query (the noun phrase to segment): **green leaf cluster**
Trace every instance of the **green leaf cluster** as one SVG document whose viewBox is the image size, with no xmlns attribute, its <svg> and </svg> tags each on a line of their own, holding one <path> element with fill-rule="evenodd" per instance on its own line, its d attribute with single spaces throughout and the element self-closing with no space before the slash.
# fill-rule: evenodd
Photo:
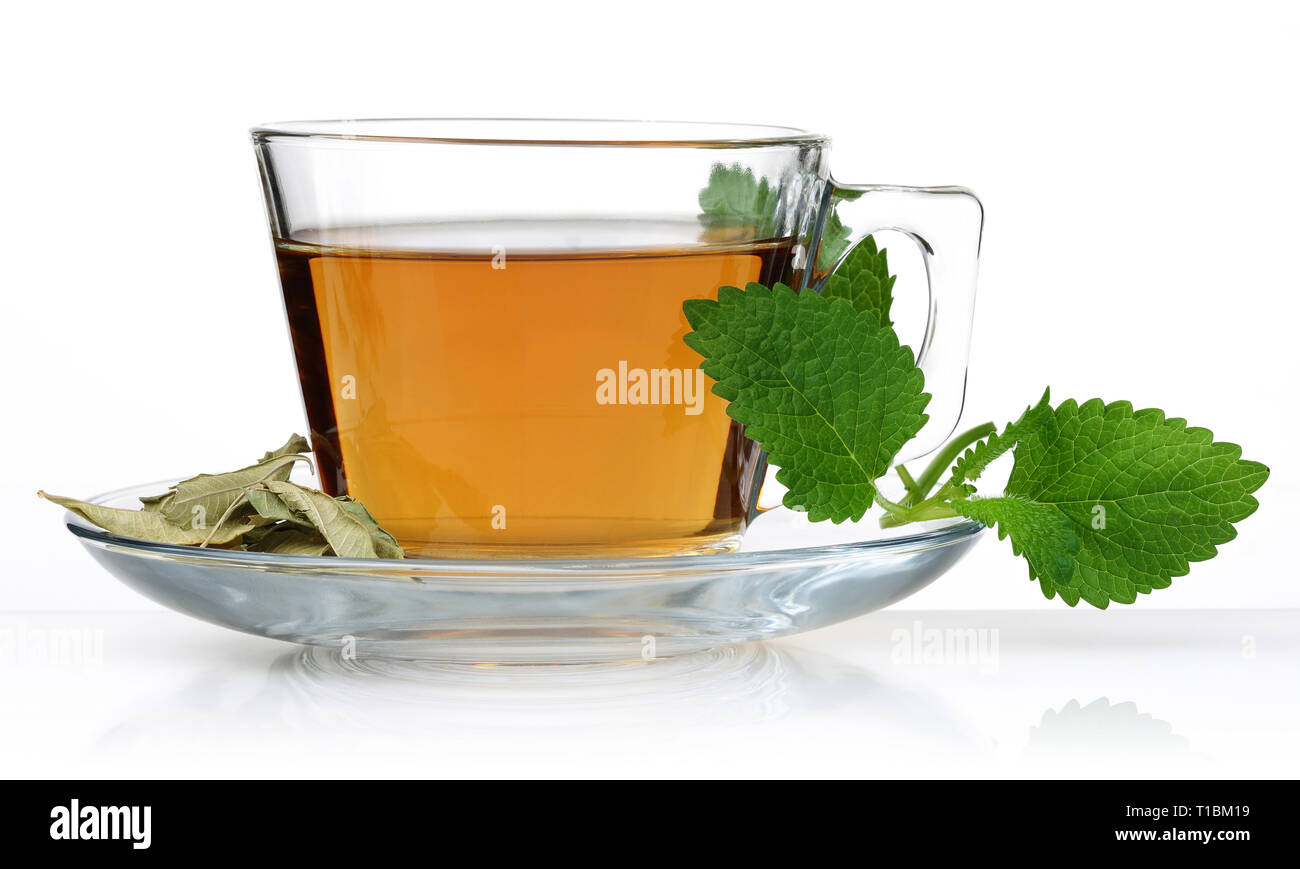
<svg viewBox="0 0 1300 869">
<path fill-rule="evenodd" d="M 1000 430 L 987 423 L 954 438 L 916 478 L 900 464 L 895 469 L 907 494 L 897 503 L 883 496 L 878 485 L 900 450 L 926 422 L 923 378 L 908 347 L 900 345 L 889 320 L 894 280 L 884 253 L 869 236 L 854 248 L 825 283 L 822 294 L 776 286 L 723 287 L 715 300 L 688 300 L 683 307 L 692 330 L 684 340 L 703 357 L 702 368 L 714 381 L 713 391 L 729 402 L 727 411 L 770 456 L 787 491 L 783 503 L 817 521 L 860 520 L 874 503 L 884 510 L 883 527 L 964 516 L 996 529 L 999 539 L 1007 539 L 1047 597 L 1104 608 L 1111 602 L 1130 603 L 1188 573 L 1190 563 L 1209 559 L 1237 533 L 1234 525 L 1258 509 L 1254 494 L 1268 478 L 1267 466 L 1243 459 L 1238 445 L 1215 441 L 1210 431 L 1155 409 L 1135 410 L 1129 402 L 1068 401 L 1052 406 L 1049 392 Z M 708 202 L 740 212 L 765 195 L 764 183 L 730 170 L 715 170 Z M 994 461 L 1010 453 L 1010 476 L 999 495 L 981 496 L 975 484 Z"/>
</svg>

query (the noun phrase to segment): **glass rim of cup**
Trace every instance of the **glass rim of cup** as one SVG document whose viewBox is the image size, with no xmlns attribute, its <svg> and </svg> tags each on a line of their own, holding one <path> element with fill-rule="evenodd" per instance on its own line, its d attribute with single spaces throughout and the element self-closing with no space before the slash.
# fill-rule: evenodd
<svg viewBox="0 0 1300 869">
<path fill-rule="evenodd" d="M 370 142 L 416 142 L 429 144 L 600 147 L 746 148 L 779 145 L 785 146 L 826 145 L 830 139 L 800 128 L 776 125 L 701 121 L 468 117 L 420 118 L 390 118 L 283 121 L 257 125 L 249 130 L 254 142 L 301 140 L 340 140 Z"/>
</svg>

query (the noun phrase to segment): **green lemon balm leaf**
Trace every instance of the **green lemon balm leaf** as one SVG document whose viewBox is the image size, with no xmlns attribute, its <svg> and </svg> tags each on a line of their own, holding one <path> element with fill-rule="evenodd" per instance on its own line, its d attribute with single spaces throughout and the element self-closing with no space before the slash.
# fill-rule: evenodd
<svg viewBox="0 0 1300 869">
<path fill-rule="evenodd" d="M 999 541 L 1010 537 L 1013 553 L 1026 558 L 1031 579 L 1039 579 L 1043 588 L 1068 585 L 1074 573 L 1080 540 L 1070 520 L 1053 507 L 1016 497 L 985 497 L 956 501 L 951 505 L 958 514 L 975 520 L 989 527 L 996 527 Z"/>
<path fill-rule="evenodd" d="M 729 164 L 715 163 L 711 169 L 707 185 L 699 192 L 700 222 L 709 229 L 741 228 L 749 230 L 753 238 L 765 239 L 780 236 L 781 196 L 779 188 L 740 163 Z M 862 195 L 861 191 L 837 190 L 819 242 L 816 263 L 819 273 L 829 272 L 852 243 L 850 227 L 843 223 L 836 207 L 839 202 L 857 199 Z"/>
<path fill-rule="evenodd" d="M 1168 418 L 1158 409 L 1135 410 L 1127 401 L 1105 404 L 1097 398 L 1081 404 L 1067 400 L 1020 438 L 1005 494 L 1052 507 L 1070 520 L 1080 541 L 1074 574 L 1066 584 L 1039 576 L 1043 591 L 1050 598 L 1057 592 L 1071 605 L 1081 599 L 1102 609 L 1110 602 L 1129 603 L 1189 572 L 1189 563 L 1213 558 L 1218 546 L 1235 538 L 1234 524 L 1252 514 L 1259 504 L 1252 495 L 1268 478 L 1268 467 L 1242 458 L 1238 445 L 1214 441 L 1209 429 L 1188 427 L 1184 419 Z"/>
<path fill-rule="evenodd" d="M 870 235 L 850 251 L 852 234 L 835 207 L 863 191 L 835 190 L 821 231 L 814 274 L 827 274 L 821 293 L 794 293 L 784 285 L 721 288 L 717 300 L 690 300 L 683 306 L 692 330 L 685 342 L 704 357 L 702 368 L 715 382 L 713 392 L 729 402 L 727 412 L 767 451 L 787 489 L 785 506 L 807 512 L 813 521 L 860 519 L 874 501 L 885 510 L 881 527 L 964 516 L 994 528 L 1027 563 L 1045 596 L 1104 608 L 1111 602 L 1129 603 L 1187 573 L 1191 563 L 1211 558 L 1259 504 L 1252 495 L 1270 475 L 1266 466 L 1242 459 L 1239 446 L 1214 441 L 1211 432 L 1153 409 L 1135 411 L 1129 403 L 1067 402 L 1052 409 L 1049 392 L 999 433 L 990 422 L 965 431 L 940 449 L 920 475 L 896 468 L 906 493 L 898 504 L 881 496 L 875 486 L 900 448 L 922 428 L 928 399 L 910 350 L 900 346 L 891 324 L 893 284 L 886 256 Z M 700 197 L 701 222 L 710 227 L 739 227 L 763 237 L 772 235 L 780 204 L 776 188 L 741 165 L 716 164 Z M 1013 469 L 1002 497 L 977 497 L 974 484 L 996 459 L 1012 453 Z"/>
<path fill-rule="evenodd" d="M 892 290 L 896 277 L 890 274 L 886 250 L 878 248 L 873 237 L 869 236 L 855 246 L 826 282 L 822 294 L 828 298 L 843 298 L 849 301 L 857 312 L 871 311 L 883 325 L 892 327 L 890 311 L 892 303 Z"/>
<path fill-rule="evenodd" d="M 832 206 L 818 247 L 817 266 L 819 273 L 825 273 L 834 268 L 836 263 L 851 244 L 851 228 L 843 223 L 836 208 Z M 844 268 L 842 262 L 840 268 Z"/>
<path fill-rule="evenodd" d="M 768 238 L 775 235 L 777 213 L 779 205 L 779 191 L 764 178 L 757 178 L 751 169 L 740 165 L 716 163 L 712 168 L 707 186 L 701 190 L 698 199 L 701 211 L 700 219 L 707 227 L 746 227 L 751 229 L 755 238 Z"/>
<path fill-rule="evenodd" d="M 829 214 L 819 242 L 816 265 L 818 273 L 825 274 L 833 270 L 838 271 L 844 267 L 843 263 L 836 269 L 836 264 L 852 244 L 852 229 L 841 220 L 838 208 L 840 203 L 859 199 L 866 191 L 837 188 L 834 192 Z M 887 322 L 887 317 L 881 317 L 882 322 Z"/>
<path fill-rule="evenodd" d="M 788 508 L 807 512 L 811 521 L 860 519 L 877 497 L 876 481 L 886 472 L 899 449 L 918 432 L 927 419 L 924 410 L 929 400 L 910 348 L 900 345 L 895 334 L 870 312 L 857 313 L 846 299 L 830 300 L 811 292 L 796 294 L 781 283 L 772 289 L 753 283 L 744 290 L 723 286 L 716 300 L 688 300 L 683 307 L 692 329 L 685 342 L 704 357 L 703 371 L 716 381 L 712 391 L 729 402 L 727 413 L 746 427 L 746 434 L 768 451 L 772 462 L 781 468 L 776 477 L 788 490 L 783 501 Z"/>
<path fill-rule="evenodd" d="M 1027 408 L 1018 420 L 1007 425 L 1001 433 L 996 433 L 967 450 L 956 462 L 952 470 L 952 483 L 957 484 L 977 480 L 990 463 L 1014 448 L 1021 439 L 1036 430 L 1051 413 L 1050 388 L 1045 391 L 1038 404 Z"/>
</svg>

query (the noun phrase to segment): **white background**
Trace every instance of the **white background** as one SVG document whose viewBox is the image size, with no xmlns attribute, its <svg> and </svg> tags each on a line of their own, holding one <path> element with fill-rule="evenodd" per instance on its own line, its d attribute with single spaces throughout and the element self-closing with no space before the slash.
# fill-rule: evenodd
<svg viewBox="0 0 1300 869">
<path fill-rule="evenodd" d="M 295 118 L 426 116 L 626 117 L 761 122 L 799 126 L 832 135 L 835 176 L 850 183 L 965 184 L 982 196 L 987 216 L 965 422 L 1011 419 L 1049 383 L 1056 398 L 1097 396 L 1163 408 L 1238 444 L 1273 470 L 1257 512 L 1218 557 L 1137 606 L 1144 610 L 1300 607 L 1287 509 L 1300 495 L 1295 374 L 1300 178 L 1296 157 L 1300 42 L 1295 7 L 1284 3 L 765 3 L 403 3 L 28 3 L 6 9 L 0 61 L 5 97 L 0 234 L 4 247 L 3 429 L 1 611 L 157 610 L 97 568 L 64 531 L 58 510 L 33 498 L 37 487 L 77 496 L 189 471 L 238 465 L 303 425 L 247 128 L 258 122 Z M 1041 598 L 1005 545 L 988 537 L 959 568 L 902 606 L 934 610 L 1062 609 Z M 191 624 L 166 614 L 168 632 Z M 845 626 L 846 643 L 869 628 Z"/>
</svg>

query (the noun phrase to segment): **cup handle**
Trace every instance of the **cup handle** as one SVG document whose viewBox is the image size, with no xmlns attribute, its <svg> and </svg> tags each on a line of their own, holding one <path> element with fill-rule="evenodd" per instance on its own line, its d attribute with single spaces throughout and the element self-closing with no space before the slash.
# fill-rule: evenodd
<svg viewBox="0 0 1300 869">
<path fill-rule="evenodd" d="M 916 361 L 925 376 L 925 389 L 932 396 L 927 409 L 930 419 L 895 461 L 904 462 L 926 455 L 941 446 L 956 429 L 963 408 L 983 217 L 982 204 L 970 190 L 958 187 L 909 187 L 882 185 L 849 185 L 829 182 L 822 230 L 834 211 L 851 230 L 852 247 L 876 231 L 897 230 L 909 236 L 921 250 L 927 273 L 929 297 L 926 323 Z M 827 271 L 815 274 L 814 289 L 819 291 L 836 262 Z"/>
</svg>

